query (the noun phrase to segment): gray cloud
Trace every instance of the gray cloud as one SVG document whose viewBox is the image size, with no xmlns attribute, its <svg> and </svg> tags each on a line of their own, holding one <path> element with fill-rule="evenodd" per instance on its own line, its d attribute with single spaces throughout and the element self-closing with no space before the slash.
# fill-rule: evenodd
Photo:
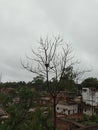
<svg viewBox="0 0 98 130">
<path fill-rule="evenodd" d="M 81 62 L 81 66 L 79 67 L 88 68 L 93 68 L 93 70 L 90 75 L 96 77 L 94 76 L 98 77 L 98 73 L 97 75 L 98 69 L 97 65 L 98 63 L 97 59 L 98 57 L 98 44 L 97 46 L 98 38 L 98 1 L 96 0 L 62 0 L 48 0 L 50 1 L 43 0 L 39 1 L 39 0 L 5 0 L 0 0 L 0 62 L 0 73 L 1 71 L 3 75 L 2 77 L 2 81 L 15 81 L 24 80 L 28 81 L 32 80 L 33 75 L 22 68 L 20 62 L 20 58 L 25 59 L 25 54 L 26 52 L 29 56 L 31 50 L 29 49 L 32 47 L 36 48 L 38 45 L 38 41 L 40 37 L 41 36 L 45 37 L 48 34 L 52 35 L 61 34 L 63 38 L 64 36 L 65 41 L 71 42 L 76 54 L 76 58 L 78 58 Z"/>
</svg>

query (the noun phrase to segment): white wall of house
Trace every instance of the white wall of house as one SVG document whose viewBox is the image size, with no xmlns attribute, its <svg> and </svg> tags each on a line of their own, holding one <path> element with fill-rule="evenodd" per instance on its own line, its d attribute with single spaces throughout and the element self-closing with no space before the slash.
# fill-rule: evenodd
<svg viewBox="0 0 98 130">
<path fill-rule="evenodd" d="M 56 112 L 59 113 L 63 114 L 68 115 L 74 114 L 78 112 L 78 106 L 76 105 L 71 105 L 61 104 L 57 104 L 56 107 Z"/>
<path fill-rule="evenodd" d="M 98 92 L 95 92 L 91 90 L 88 88 L 82 88 L 82 98 L 84 103 L 85 101 L 85 103 L 90 105 L 93 106 L 97 106 L 98 104 Z"/>
<path fill-rule="evenodd" d="M 92 116 L 92 113 L 93 112 L 93 116 L 94 115 L 96 115 L 95 110 L 94 112 L 94 108 L 93 110 L 92 112 L 92 108 L 93 107 L 87 107 L 89 108 L 84 108 L 83 113 L 83 114 L 87 115 Z"/>
</svg>

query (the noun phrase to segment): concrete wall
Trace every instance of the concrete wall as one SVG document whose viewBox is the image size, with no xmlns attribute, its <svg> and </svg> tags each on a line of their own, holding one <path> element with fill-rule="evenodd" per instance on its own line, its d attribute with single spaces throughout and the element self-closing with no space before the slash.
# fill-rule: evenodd
<svg viewBox="0 0 98 130">
<path fill-rule="evenodd" d="M 89 88 L 83 88 L 82 91 L 82 98 L 84 103 L 85 101 L 85 103 L 90 105 L 93 106 L 97 106 L 98 104 L 98 92 L 91 91 Z"/>
<path fill-rule="evenodd" d="M 56 107 L 56 112 L 59 113 L 67 115 L 70 115 L 78 112 L 78 106 L 76 105 L 69 105 L 57 104 Z"/>
</svg>

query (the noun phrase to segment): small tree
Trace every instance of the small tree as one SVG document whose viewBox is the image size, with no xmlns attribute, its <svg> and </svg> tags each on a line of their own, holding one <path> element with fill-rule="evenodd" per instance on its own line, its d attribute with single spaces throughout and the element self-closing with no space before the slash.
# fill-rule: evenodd
<svg viewBox="0 0 98 130">
<path fill-rule="evenodd" d="M 41 75 L 37 75 L 39 76 L 34 77 L 32 81 L 32 83 L 37 91 L 40 91 L 45 90 L 44 85 L 44 77 Z"/>
<path fill-rule="evenodd" d="M 38 75 L 44 75 L 42 76 L 46 78 L 45 79 L 47 84 L 48 91 L 50 94 L 53 100 L 53 104 L 54 118 L 54 130 L 56 130 L 56 99 L 59 92 L 61 88 L 60 89 L 61 85 L 60 84 L 63 78 L 63 77 L 68 76 L 65 78 L 71 79 L 69 80 L 76 78 L 80 73 L 75 72 L 73 67 L 74 67 L 75 64 L 79 62 L 75 61 L 72 60 L 74 59 L 73 52 L 71 46 L 65 43 L 63 39 L 59 36 L 58 37 L 54 37 L 54 38 L 55 39 L 51 40 L 47 37 L 45 40 L 41 38 L 40 37 L 39 47 L 37 51 L 34 51 L 32 48 L 32 52 L 33 56 L 31 57 L 26 56 L 28 62 L 26 64 L 22 63 L 22 66 L 27 70 Z M 51 85 L 51 81 L 53 78 L 54 83 L 55 84 Z M 35 68 L 34 66 L 34 61 L 36 66 Z"/>
</svg>

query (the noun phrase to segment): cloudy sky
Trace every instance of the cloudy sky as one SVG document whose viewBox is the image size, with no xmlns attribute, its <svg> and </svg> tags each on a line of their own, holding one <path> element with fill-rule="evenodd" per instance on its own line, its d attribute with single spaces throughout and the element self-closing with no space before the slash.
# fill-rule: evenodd
<svg viewBox="0 0 98 130">
<path fill-rule="evenodd" d="M 92 69 L 92 71 L 89 75 L 89 76 L 96 77 L 98 78 L 98 0 L 0 0 L 0 73 L 2 73 L 2 82 L 11 81 L 31 81 L 33 76 L 32 73 L 28 72 L 22 68 L 20 61 L 20 59 L 24 59 L 25 55 L 26 54 L 30 54 L 31 50 L 31 47 L 35 49 L 38 44 L 39 39 L 41 36 L 44 37 L 47 35 L 51 36 L 59 34 L 63 37 L 66 42 L 71 43 L 73 48 L 74 48 L 75 54 L 76 56 L 81 62 L 80 68 L 88 68 Z"/>
</svg>

